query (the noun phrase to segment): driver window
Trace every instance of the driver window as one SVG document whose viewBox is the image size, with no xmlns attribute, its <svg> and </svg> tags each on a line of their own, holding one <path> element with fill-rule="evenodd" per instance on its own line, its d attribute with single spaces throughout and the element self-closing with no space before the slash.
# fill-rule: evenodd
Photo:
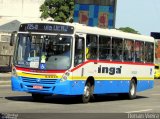
<svg viewBox="0 0 160 119">
<path fill-rule="evenodd" d="M 74 66 L 75 66 L 83 62 L 84 60 L 84 38 L 81 37 L 77 37 L 75 41 L 75 55 L 74 59 L 75 57 L 74 62 Z"/>
</svg>

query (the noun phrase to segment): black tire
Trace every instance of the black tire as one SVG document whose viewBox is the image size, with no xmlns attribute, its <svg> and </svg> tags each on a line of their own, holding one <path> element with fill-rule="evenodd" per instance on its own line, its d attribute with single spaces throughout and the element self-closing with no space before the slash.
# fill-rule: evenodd
<svg viewBox="0 0 160 119">
<path fill-rule="evenodd" d="M 82 96 L 82 102 L 84 103 L 88 103 L 90 101 L 92 94 L 92 87 L 90 83 L 88 82 L 87 82 L 84 88 L 84 92 Z"/>
<path fill-rule="evenodd" d="M 43 100 L 45 96 L 41 94 L 32 93 L 32 97 L 34 101 L 43 101 Z"/>
<path fill-rule="evenodd" d="M 129 99 L 135 99 L 136 97 L 136 90 L 137 86 L 135 80 L 131 80 L 130 83 L 129 91 L 128 96 Z"/>
</svg>

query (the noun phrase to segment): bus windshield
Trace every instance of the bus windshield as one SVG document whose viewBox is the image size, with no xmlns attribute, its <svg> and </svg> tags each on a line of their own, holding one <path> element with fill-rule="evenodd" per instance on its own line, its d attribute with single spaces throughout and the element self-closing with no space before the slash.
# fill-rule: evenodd
<svg viewBox="0 0 160 119">
<path fill-rule="evenodd" d="M 26 68 L 32 68 L 48 70 L 65 70 L 70 68 L 71 64 L 71 50 L 72 36 L 62 35 L 42 35 L 38 34 L 36 35 L 30 34 L 19 34 L 18 37 L 16 49 L 16 54 L 14 60 L 15 65 Z"/>
</svg>

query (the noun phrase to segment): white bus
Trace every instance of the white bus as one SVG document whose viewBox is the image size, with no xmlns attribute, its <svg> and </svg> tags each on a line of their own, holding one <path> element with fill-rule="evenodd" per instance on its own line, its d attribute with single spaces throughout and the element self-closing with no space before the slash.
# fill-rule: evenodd
<svg viewBox="0 0 160 119">
<path fill-rule="evenodd" d="M 91 98 L 95 94 L 107 94 L 112 93 L 123 94 L 132 99 L 136 98 L 136 92 L 142 91 L 153 88 L 154 84 L 154 40 L 152 37 L 122 32 L 123 31 L 104 29 L 82 25 L 75 23 L 56 23 L 58 22 L 46 23 L 41 22 L 37 23 L 25 23 L 21 24 L 18 31 L 13 33 L 11 39 L 11 45 L 15 44 L 15 49 L 13 61 L 13 67 L 11 80 L 12 82 L 12 90 L 27 92 L 32 94 L 33 99 L 37 100 L 42 99 L 47 95 L 52 95 L 56 94 L 65 95 L 81 95 L 81 100 L 85 103 L 89 102 Z"/>
</svg>

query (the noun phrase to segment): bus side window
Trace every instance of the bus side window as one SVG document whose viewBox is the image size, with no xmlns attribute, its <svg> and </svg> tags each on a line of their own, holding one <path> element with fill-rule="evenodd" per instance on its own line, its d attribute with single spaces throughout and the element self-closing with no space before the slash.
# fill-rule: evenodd
<svg viewBox="0 0 160 119">
<path fill-rule="evenodd" d="M 125 39 L 124 42 L 124 54 L 123 58 L 124 56 L 123 60 L 126 61 L 134 61 L 134 41 L 132 40 Z"/>
<path fill-rule="evenodd" d="M 109 37 L 103 36 L 99 36 L 99 59 L 106 60 L 106 59 L 110 59 L 111 47 L 110 48 L 111 44 L 111 38 Z"/>
<path fill-rule="evenodd" d="M 145 62 L 153 63 L 154 59 L 154 44 L 149 42 L 146 42 L 145 45 Z"/>
<path fill-rule="evenodd" d="M 123 40 L 119 38 L 112 38 L 112 60 L 114 60 L 121 61 L 122 59 L 122 54 L 123 42 L 122 44 Z"/>
<path fill-rule="evenodd" d="M 74 66 L 75 66 L 83 62 L 84 60 L 84 52 L 85 54 L 84 50 L 85 52 L 84 47 L 84 38 L 80 37 L 77 37 L 75 41 L 75 53 L 74 62 Z"/>
<path fill-rule="evenodd" d="M 138 62 L 143 62 L 144 60 L 144 42 L 140 41 L 135 41 L 135 61 Z"/>
<path fill-rule="evenodd" d="M 89 59 L 97 59 L 97 42 L 98 44 L 97 40 L 97 36 L 95 35 L 87 35 L 86 44 L 86 58 Z"/>
</svg>

